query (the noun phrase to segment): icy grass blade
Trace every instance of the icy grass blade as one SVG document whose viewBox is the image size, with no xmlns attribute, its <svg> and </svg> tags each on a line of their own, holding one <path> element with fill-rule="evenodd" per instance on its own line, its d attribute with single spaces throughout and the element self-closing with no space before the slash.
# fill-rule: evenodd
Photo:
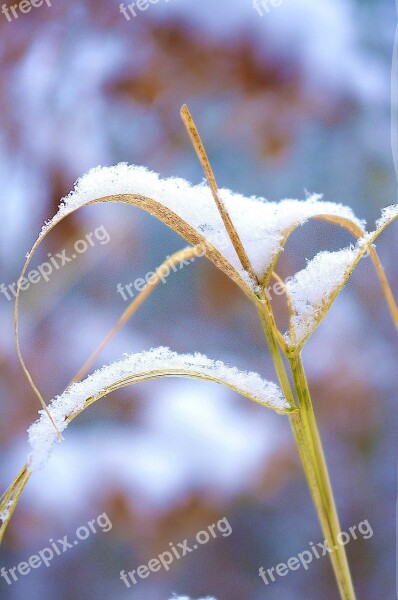
<svg viewBox="0 0 398 600">
<path fill-rule="evenodd" d="M 310 261 L 304 269 L 295 274 L 294 278 L 286 284 L 286 289 L 295 313 L 291 320 L 291 328 L 293 335 L 285 337 L 293 353 L 300 351 L 306 341 L 315 330 L 346 283 L 351 274 L 359 262 L 368 252 L 373 253 L 373 258 L 377 257 L 376 266 L 378 257 L 373 247 L 374 243 L 378 237 L 398 216 L 398 205 L 392 205 L 382 210 L 382 216 L 376 223 L 376 231 L 366 234 L 358 240 L 357 245 L 334 252 L 320 252 Z M 398 317 L 397 308 L 393 297 L 389 298 L 391 291 L 386 279 L 387 288 L 383 288 L 387 298 L 396 327 L 398 328 Z M 380 265 L 382 276 L 384 272 Z M 383 285 L 383 279 L 378 273 Z"/>
<path fill-rule="evenodd" d="M 74 191 L 61 204 L 58 212 L 52 220 L 45 225 L 27 257 L 18 281 L 18 286 L 14 311 L 14 328 L 17 354 L 24 373 L 36 396 L 51 420 L 51 414 L 47 411 L 47 406 L 28 369 L 21 352 L 19 336 L 19 308 L 21 284 L 34 254 L 47 234 L 64 218 L 82 206 L 93 203 L 110 202 L 129 203 L 143 209 L 157 217 L 191 243 L 195 245 L 201 245 L 203 250 L 216 266 L 222 270 L 241 287 L 251 300 L 257 301 L 257 297 L 247 280 L 251 278 L 243 273 L 243 279 L 236 270 L 215 247 L 211 245 L 205 237 L 164 205 L 150 198 L 135 194 L 117 194 L 123 189 L 138 186 L 144 193 L 156 189 L 161 196 L 171 196 L 176 195 L 179 200 L 186 197 L 192 202 L 192 193 L 189 197 L 190 185 L 183 180 L 173 178 L 164 180 L 164 186 L 158 176 L 142 167 L 129 167 L 123 163 L 118 167 L 92 169 L 89 174 L 77 183 Z M 200 198 L 205 188 L 198 185 L 194 197 L 194 207 L 198 208 L 196 200 Z M 223 244 L 227 245 L 231 243 L 226 232 L 222 230 Z M 211 204 L 212 208 L 219 220 L 221 219 L 216 208 Z M 61 432 L 57 430 L 58 436 L 62 440 Z M 57 425 L 52 422 L 53 428 L 57 429 Z M 111 196 L 104 196 L 107 192 Z"/>
<path fill-rule="evenodd" d="M 291 346 L 301 347 L 303 343 L 315 329 L 325 311 L 330 307 L 332 299 L 342 288 L 347 278 L 347 275 L 351 272 L 360 253 L 360 249 L 352 247 L 335 252 L 324 251 L 319 253 L 309 262 L 305 268 L 295 274 L 293 279 L 286 283 L 287 292 L 290 298 L 295 314 L 292 319 L 292 331 L 295 338 L 288 340 Z"/>
<path fill-rule="evenodd" d="M 370 256 L 375 268 L 378 277 L 393 320 L 398 331 L 398 308 L 387 277 L 386 276 L 379 257 L 374 246 L 370 245 L 368 249 Z M 351 219 L 346 216 L 327 213 L 323 214 L 317 214 L 310 218 L 324 221 L 335 224 L 345 229 L 354 236 L 357 241 L 366 237 L 365 222 L 358 221 L 358 218 Z M 394 218 L 398 210 L 398 205 L 393 205 L 382 210 L 382 218 L 376 222 L 378 229 L 384 224 L 388 225 Z M 297 223 L 285 233 L 283 247 L 292 233 L 299 227 L 300 223 Z M 281 253 L 278 253 L 275 258 L 272 267 L 274 269 Z M 268 283 L 272 273 L 269 273 L 266 283 Z"/>
<path fill-rule="evenodd" d="M 69 423 L 80 413 L 97 400 L 115 390 L 138 382 L 156 378 L 172 376 L 188 377 L 220 383 L 229 387 L 249 399 L 273 409 L 279 413 L 287 413 L 292 411 L 277 385 L 263 380 L 257 373 L 241 371 L 234 367 L 227 366 L 222 361 L 214 361 L 201 354 L 176 354 L 163 346 L 149 351 L 127 355 L 121 360 L 103 367 L 84 380 L 73 384 L 51 402 L 48 408 L 60 431 L 64 431 Z M 32 450 L 28 459 L 29 471 L 32 472 L 45 464 L 57 439 L 57 434 L 43 409 L 40 417 L 28 430 Z"/>
<path fill-rule="evenodd" d="M 192 244 L 202 242 L 209 246 L 208 258 L 231 277 L 252 297 L 257 286 L 241 264 L 208 187 L 202 184 L 194 186 L 180 178 L 163 178 L 143 167 L 122 163 L 112 167 L 96 167 L 78 180 L 73 191 L 63 199 L 58 212 L 42 230 L 41 237 L 64 217 L 82 206 L 92 203 L 109 201 L 130 203 L 140 207 L 156 216 Z M 283 246 L 285 232 L 318 215 L 337 216 L 348 219 L 363 228 L 363 222 L 357 219 L 351 209 L 340 204 L 322 201 L 319 195 L 314 195 L 304 201 L 294 200 L 284 200 L 278 203 L 266 201 L 262 198 L 246 197 L 221 188 L 219 194 L 226 207 L 259 280 L 263 280 L 276 256 Z"/>
<path fill-rule="evenodd" d="M 4 504 L 4 506 L 1 506 L 0 513 L 0 521 L 2 522 L 6 522 L 10 517 L 10 510 L 12 506 L 13 502 L 12 500 L 7 500 Z"/>
<path fill-rule="evenodd" d="M 251 299 L 255 299 L 255 284 L 242 266 L 222 221 L 209 189 L 206 185 L 193 186 L 183 179 L 174 177 L 163 179 L 157 174 L 142 167 L 122 163 L 113 167 L 95 168 L 78 180 L 73 191 L 63 199 L 57 213 L 43 228 L 38 241 L 66 216 L 85 205 L 104 202 L 128 203 L 143 209 L 159 219 L 193 245 L 202 244 L 209 259 L 235 281 Z"/>
<path fill-rule="evenodd" d="M 34 254 L 46 235 L 65 217 L 84 205 L 105 202 L 128 203 L 143 209 L 161 220 L 193 245 L 202 245 L 207 257 L 236 283 L 253 302 L 258 303 L 259 286 L 242 266 L 208 188 L 203 185 L 193 186 L 184 180 L 177 178 L 160 179 L 159 175 L 144 168 L 121 163 L 117 166 L 93 169 L 76 183 L 75 188 L 61 203 L 58 212 L 43 228 L 39 237 L 28 255 L 20 276 L 15 306 L 14 322 L 17 353 L 24 372 L 35 394 L 46 411 L 46 404 L 33 380 L 22 356 L 19 339 L 19 315 L 20 285 Z M 233 222 L 237 224 L 237 230 L 259 280 L 264 283 L 272 272 L 274 263 L 281 251 L 286 240 L 286 233 L 310 218 L 327 215 L 331 220 L 339 218 L 349 220 L 361 228 L 363 223 L 357 219 L 350 209 L 339 204 L 321 201 L 319 196 L 313 196 L 302 202 L 297 200 L 285 200 L 279 203 L 268 202 L 260 198 L 248 198 L 224 189 L 219 192 Z"/>
<path fill-rule="evenodd" d="M 308 197 L 305 201 L 293 200 L 283 200 L 277 204 L 279 216 L 280 238 L 279 247 L 275 252 L 272 258 L 268 260 L 268 267 L 265 273 L 262 282 L 264 288 L 267 286 L 282 252 L 289 238 L 298 228 L 311 220 L 322 220 L 327 222 L 336 224 L 350 231 L 357 238 L 361 237 L 366 234 L 366 222 L 357 218 L 350 208 L 341 204 L 331 202 L 323 201 L 322 196 L 317 194 Z M 289 214 L 289 220 L 286 219 L 286 214 Z"/>
<path fill-rule="evenodd" d="M 376 223 L 376 231 L 380 232 L 386 228 L 392 221 L 398 217 L 398 204 L 394 204 L 384 208 L 382 211 L 382 214 L 380 218 Z"/>
<path fill-rule="evenodd" d="M 51 402 L 48 409 L 59 430 L 63 431 L 79 414 L 97 400 L 118 389 L 139 382 L 156 378 L 173 376 L 194 378 L 223 384 L 251 400 L 273 409 L 278 413 L 292 413 L 295 409 L 288 404 L 277 385 L 265 381 L 256 373 L 240 371 L 236 368 L 227 366 L 220 361 L 214 361 L 201 354 L 181 355 L 172 352 L 167 348 L 160 347 L 142 353 L 126 355 L 122 360 L 103 367 L 82 381 L 71 385 L 66 391 Z M 44 409 L 40 411 L 40 418 L 28 429 L 30 445 L 32 449 L 27 463 L 0 499 L 0 543 L 23 491 L 32 473 L 46 463 L 57 440 L 57 433 Z"/>
</svg>

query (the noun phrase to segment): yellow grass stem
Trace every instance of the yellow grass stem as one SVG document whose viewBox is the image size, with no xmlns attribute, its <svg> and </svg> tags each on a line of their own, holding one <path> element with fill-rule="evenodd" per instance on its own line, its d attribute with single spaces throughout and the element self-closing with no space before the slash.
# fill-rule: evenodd
<svg viewBox="0 0 398 600">
<path fill-rule="evenodd" d="M 203 169 L 219 212 L 234 248 L 244 269 L 249 273 L 254 282 L 258 284 L 258 279 L 239 236 L 222 199 L 221 199 L 215 177 L 198 131 L 188 107 L 184 104 L 181 109 L 181 117 L 187 130 L 189 136 Z"/>
<path fill-rule="evenodd" d="M 283 359 L 279 348 L 274 324 L 265 302 L 258 309 L 264 331 L 282 390 L 291 407 L 297 407 L 297 410 L 290 413 L 289 418 L 313 502 L 328 546 L 334 551 L 330 554 L 332 565 L 342 600 L 356 600 L 344 545 L 339 545 L 337 536 L 341 530 L 322 446 L 318 430 L 307 383 L 300 356 L 296 355 L 289 358 L 296 396 L 298 401 L 296 405 Z"/>
<path fill-rule="evenodd" d="M 305 374 L 300 355 L 289 358 L 299 406 L 298 415 L 291 415 L 291 421 L 300 432 L 299 447 L 300 454 L 305 455 L 305 461 L 310 457 L 312 469 L 310 469 L 308 482 L 325 538 L 328 546 L 333 551 L 329 554 L 342 600 L 355 600 L 355 594 L 344 545 L 340 545 L 338 536 L 341 530 L 334 498 L 315 415 Z M 300 423 L 296 422 L 300 416 Z"/>
</svg>

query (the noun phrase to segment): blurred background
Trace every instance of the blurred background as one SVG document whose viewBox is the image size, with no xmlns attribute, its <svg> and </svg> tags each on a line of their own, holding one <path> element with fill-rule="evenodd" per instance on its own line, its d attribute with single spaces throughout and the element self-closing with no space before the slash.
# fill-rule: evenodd
<svg viewBox="0 0 398 600">
<path fill-rule="evenodd" d="M 166 176 L 177 175 L 198 183 L 204 178 L 178 113 L 185 101 L 194 114 L 220 186 L 249 195 L 255 194 L 274 200 L 320 192 L 325 199 L 349 205 L 372 226 L 382 207 L 397 201 L 397 185 L 391 149 L 391 63 L 397 11 L 393 0 L 287 0 L 255 9 L 250 0 L 160 0 L 126 19 L 115 0 L 56 0 L 10 20 L 0 13 L 0 185 L 1 193 L 0 280 L 7 286 L 15 281 L 44 221 L 54 215 L 61 198 L 89 168 L 123 161 L 144 165 Z M 217 385 L 183 380 L 162 380 L 133 386 L 97 403 L 71 426 L 47 467 L 32 476 L 0 549 L 0 566 L 12 567 L 44 547 L 106 511 L 114 526 L 109 533 L 101 532 L 10 586 L 2 579 L 0 597 L 9 600 L 55 598 L 59 599 L 166 600 L 175 592 L 196 598 L 210 594 L 221 600 L 338 600 L 337 589 L 326 556 L 266 587 L 258 575 L 259 566 L 270 568 L 323 540 L 287 421 Z M 368 519 L 375 535 L 353 541 L 346 547 L 359 600 L 395 599 L 395 561 L 397 337 L 370 263 L 364 260 L 303 352 L 343 529 Z M 127 306 L 117 288 L 145 275 L 186 243 L 142 210 L 124 205 L 95 205 L 69 216 L 47 237 L 31 268 L 65 249 L 70 256 L 74 243 L 103 225 L 110 236 L 109 244 L 98 243 L 53 274 L 49 281 L 31 285 L 21 298 L 22 350 L 38 386 L 47 402 L 61 392 Z M 240 290 L 203 258 L 168 278 L 99 357 L 98 366 L 122 355 L 164 344 L 179 352 L 197 351 L 276 380 L 255 311 Z M 26 430 L 40 408 L 17 361 L 13 337 L 13 302 L 0 294 L 0 484 L 3 492 L 25 461 L 28 449 Z M 127 589 L 118 577 L 121 570 L 132 570 L 225 516 L 234 531 L 228 538 L 220 536 L 178 562 Z M 289 240 L 278 274 L 284 278 L 298 270 L 321 249 L 339 249 L 353 240 L 331 225 L 308 223 Z M 398 293 L 396 225 L 380 239 L 378 248 L 394 291 Z M 279 298 L 275 311 L 283 325 L 285 307 Z"/>
</svg>

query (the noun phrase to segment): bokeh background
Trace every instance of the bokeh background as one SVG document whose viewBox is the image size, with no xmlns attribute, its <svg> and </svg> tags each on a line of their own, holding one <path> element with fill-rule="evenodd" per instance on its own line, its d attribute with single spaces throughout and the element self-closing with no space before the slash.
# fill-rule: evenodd
<svg viewBox="0 0 398 600">
<path fill-rule="evenodd" d="M 397 183 L 391 149 L 391 64 L 397 13 L 394 0 L 284 0 L 260 16 L 249 0 L 162 0 L 127 21 L 113 0 L 56 0 L 10 22 L 0 14 L 0 185 L 1 221 L 0 254 L 1 283 L 15 282 L 44 220 L 51 217 L 78 177 L 92 167 L 125 161 L 145 165 L 163 175 L 178 175 L 197 183 L 204 177 L 178 114 L 185 101 L 195 116 L 220 186 L 274 200 L 288 197 L 305 198 L 307 192 L 323 192 L 325 199 L 349 204 L 372 225 L 383 206 L 396 202 Z M 210 594 L 221 600 L 337 600 L 337 592 L 328 558 L 315 560 L 308 571 L 300 569 L 266 587 L 258 575 L 259 566 L 272 567 L 323 539 L 303 476 L 288 421 L 215 385 L 183 380 L 166 380 L 137 385 L 98 402 L 72 425 L 47 467 L 32 477 L 0 550 L 0 566 L 12 567 L 47 545 L 49 538 L 61 538 L 106 511 L 114 526 L 109 533 L 100 533 L 9 587 L 0 580 L 0 597 L 9 600 L 55 598 L 59 599 L 166 600 L 175 592 L 194 597 Z M 374 532 L 372 539 L 352 541 L 347 548 L 359 600 L 395 599 L 397 337 L 371 266 L 364 260 L 303 353 L 335 491 L 343 530 L 367 518 Z M 65 220 L 48 236 L 35 264 L 44 261 L 48 252 L 70 251 L 76 241 L 103 225 L 111 237 L 108 245 L 99 244 L 22 295 L 22 348 L 37 385 L 48 401 L 63 389 L 127 306 L 115 288 L 145 274 L 186 243 L 156 220 L 130 206 L 111 205 L 86 207 Z M 98 366 L 128 353 L 164 344 L 179 352 L 198 351 L 276 379 L 255 312 L 241 292 L 204 258 L 173 275 L 151 297 L 98 359 Z M 13 338 L 12 303 L 0 294 L 0 485 L 5 490 L 24 462 L 28 448 L 26 430 L 39 408 L 17 361 Z M 119 579 L 119 571 L 133 569 L 224 516 L 228 518 L 234 534 L 213 541 L 128 590 Z M 279 274 L 284 277 L 298 270 L 320 249 L 337 249 L 353 240 L 333 226 L 311 223 L 293 236 L 284 254 Z M 393 226 L 377 245 L 394 290 L 398 294 L 397 229 Z M 283 302 L 275 308 L 283 324 Z"/>
</svg>

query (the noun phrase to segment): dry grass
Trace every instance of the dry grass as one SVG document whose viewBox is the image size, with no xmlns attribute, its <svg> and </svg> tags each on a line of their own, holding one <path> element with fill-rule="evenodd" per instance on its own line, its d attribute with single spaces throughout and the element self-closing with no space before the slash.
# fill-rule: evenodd
<svg viewBox="0 0 398 600">
<path fill-rule="evenodd" d="M 284 288 L 290 320 L 290 337 L 289 341 L 278 328 L 273 315 L 271 303 L 265 292 L 268 283 L 272 277 L 284 285 L 276 272 L 278 254 L 262 281 L 258 279 L 235 227 L 220 196 L 214 175 L 194 122 L 186 106 L 182 110 L 182 118 L 204 170 L 214 199 L 230 239 L 243 267 L 258 286 L 256 293 L 221 252 L 209 243 L 207 239 L 167 207 L 153 199 L 137 195 L 127 194 L 98 198 L 87 203 L 114 202 L 128 203 L 141 208 L 160 219 L 194 246 L 176 253 L 161 265 L 157 271 L 158 277 L 153 279 L 127 309 L 116 324 L 72 380 L 79 381 L 85 376 L 102 350 L 155 289 L 160 280 L 159 275 L 172 264 L 194 255 L 196 246 L 200 245 L 206 252 L 206 256 L 238 285 L 257 308 L 274 363 L 280 386 L 290 408 L 282 412 L 288 413 L 306 477 L 325 537 L 329 544 L 338 548 L 331 558 L 341 598 L 345 600 L 355 600 L 355 595 L 344 547 L 336 542 L 340 527 L 321 442 L 300 353 L 307 339 L 325 316 L 354 269 L 365 254 L 369 252 L 375 267 L 394 322 L 398 330 L 398 309 L 376 251 L 373 245 L 377 238 L 398 215 L 393 215 L 364 240 L 357 257 L 346 273 L 342 282 L 325 301 L 312 328 L 300 343 L 296 343 L 292 322 L 294 315 L 293 302 Z M 174 375 L 181 376 L 193 376 L 180 370 L 167 370 L 145 372 L 114 382 L 96 395 L 87 397 L 84 407 L 66 416 L 68 423 L 97 400 L 114 390 L 139 381 Z M 3 522 L 0 531 L 1 540 L 23 490 L 31 474 L 27 463 L 1 498 L 0 510 L 3 514 Z M 357 239 L 363 238 L 365 231 L 350 219 L 318 213 L 315 218 L 334 223 L 349 231 Z M 19 288 L 15 308 L 15 332 L 17 349 L 23 369 L 36 395 L 52 420 L 45 402 L 35 385 L 23 359 L 19 343 L 18 324 Z M 42 240 L 43 235 L 34 245 L 21 273 L 20 283 L 34 254 Z M 283 247 L 299 223 L 283 232 Z M 226 383 L 198 372 L 194 377 Z M 232 384 L 232 388 L 250 398 L 250 394 Z M 47 232 L 54 228 L 54 223 Z M 289 375 L 286 363 L 290 369 Z"/>
</svg>

